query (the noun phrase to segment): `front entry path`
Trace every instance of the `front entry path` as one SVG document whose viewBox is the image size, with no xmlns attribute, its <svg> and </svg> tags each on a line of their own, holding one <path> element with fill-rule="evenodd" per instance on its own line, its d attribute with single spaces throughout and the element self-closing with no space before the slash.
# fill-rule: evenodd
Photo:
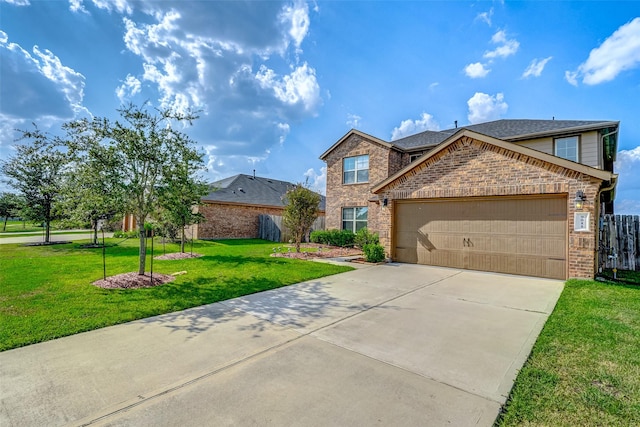
<svg viewBox="0 0 640 427">
<path fill-rule="evenodd" d="M 412 425 L 491 426 L 564 285 L 561 281 L 404 264 L 388 264 L 366 268 L 218 303 L 111 327 L 0 353 L 0 426 L 43 426 L 84 425 L 132 426 L 275 425 L 326 426 Z"/>
</svg>

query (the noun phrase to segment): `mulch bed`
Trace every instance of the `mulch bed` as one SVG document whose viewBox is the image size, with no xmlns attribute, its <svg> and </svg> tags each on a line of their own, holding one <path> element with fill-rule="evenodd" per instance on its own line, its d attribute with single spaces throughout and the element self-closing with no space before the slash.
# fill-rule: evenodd
<svg viewBox="0 0 640 427">
<path fill-rule="evenodd" d="M 22 246 L 45 246 L 56 245 L 72 243 L 71 241 L 53 241 L 49 242 L 42 242 L 26 243 Z"/>
<path fill-rule="evenodd" d="M 149 274 L 141 275 L 135 272 L 131 272 L 108 277 L 105 279 L 101 279 L 92 283 L 95 286 L 106 289 L 128 289 L 147 288 L 161 285 L 172 281 L 176 278 L 171 275 L 156 273 L 153 274 L 153 283 Z"/>
<path fill-rule="evenodd" d="M 315 244 L 307 243 L 305 244 L 301 244 L 301 249 L 306 248 L 315 249 L 315 251 L 295 253 L 295 245 L 276 246 L 276 252 L 271 254 L 272 257 L 280 257 L 302 259 L 327 258 L 335 258 L 349 256 L 362 255 L 362 251 L 360 249 L 352 248 L 346 248 Z"/>
<path fill-rule="evenodd" d="M 159 260 L 175 260 L 193 258 L 198 258 L 203 256 L 203 254 L 195 253 L 169 253 L 171 254 L 167 254 L 154 257 L 154 259 Z"/>
</svg>

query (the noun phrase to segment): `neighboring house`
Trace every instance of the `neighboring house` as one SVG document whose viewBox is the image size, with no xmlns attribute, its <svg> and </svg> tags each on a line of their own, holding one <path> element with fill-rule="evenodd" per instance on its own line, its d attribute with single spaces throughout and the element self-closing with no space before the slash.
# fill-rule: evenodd
<svg viewBox="0 0 640 427">
<path fill-rule="evenodd" d="M 327 163 L 326 227 L 356 230 L 365 226 L 378 234 L 388 256 L 394 261 L 564 279 L 571 277 L 593 277 L 597 267 L 598 219 L 601 212 L 612 213 L 613 191 L 618 176 L 613 173 L 619 121 L 499 120 L 442 131 L 426 131 L 391 143 L 352 129 L 319 157 Z"/>
<path fill-rule="evenodd" d="M 259 215 L 263 214 L 272 215 L 282 215 L 285 205 L 284 197 L 287 191 L 296 185 L 294 183 L 249 175 L 239 174 L 213 183 L 209 186 L 212 190 L 209 194 L 201 199 L 202 205 L 197 209 L 205 217 L 204 221 L 193 226 L 193 237 L 200 239 L 248 238 L 257 238 L 259 233 Z M 320 207 L 320 216 L 324 216 L 324 205 L 325 199 L 322 195 Z"/>
</svg>

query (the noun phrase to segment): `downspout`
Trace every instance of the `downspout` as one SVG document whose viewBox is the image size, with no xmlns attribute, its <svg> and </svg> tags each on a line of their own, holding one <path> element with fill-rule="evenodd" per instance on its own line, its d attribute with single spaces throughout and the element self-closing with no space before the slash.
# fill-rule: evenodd
<svg viewBox="0 0 640 427">
<path fill-rule="evenodd" d="M 600 200 L 601 193 L 612 190 L 616 187 L 617 183 L 617 175 L 613 174 L 614 176 L 611 180 L 609 186 L 601 188 L 597 191 L 598 208 L 600 212 L 598 212 L 598 229 L 596 245 L 596 250 L 598 254 L 598 264 L 595 269 L 600 273 L 602 273 L 602 264 L 599 259 L 601 255 L 600 246 L 600 242 L 601 238 L 600 233 L 602 227 L 603 215 L 604 207 Z M 615 258 L 617 258 L 617 254 L 614 254 L 614 278 L 615 278 L 617 271 L 615 262 Z"/>
</svg>

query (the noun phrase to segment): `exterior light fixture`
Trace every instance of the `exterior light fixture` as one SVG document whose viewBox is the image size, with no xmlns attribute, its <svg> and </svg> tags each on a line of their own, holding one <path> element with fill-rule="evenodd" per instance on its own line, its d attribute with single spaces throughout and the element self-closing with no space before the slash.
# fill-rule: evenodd
<svg viewBox="0 0 640 427">
<path fill-rule="evenodd" d="M 389 206 L 388 205 L 388 198 L 385 197 L 382 202 L 382 206 L 385 207 Z"/>
<path fill-rule="evenodd" d="M 584 206 L 584 202 L 586 201 L 586 197 L 583 191 L 581 190 L 576 191 L 576 196 L 574 201 L 576 210 L 582 210 Z"/>
</svg>

